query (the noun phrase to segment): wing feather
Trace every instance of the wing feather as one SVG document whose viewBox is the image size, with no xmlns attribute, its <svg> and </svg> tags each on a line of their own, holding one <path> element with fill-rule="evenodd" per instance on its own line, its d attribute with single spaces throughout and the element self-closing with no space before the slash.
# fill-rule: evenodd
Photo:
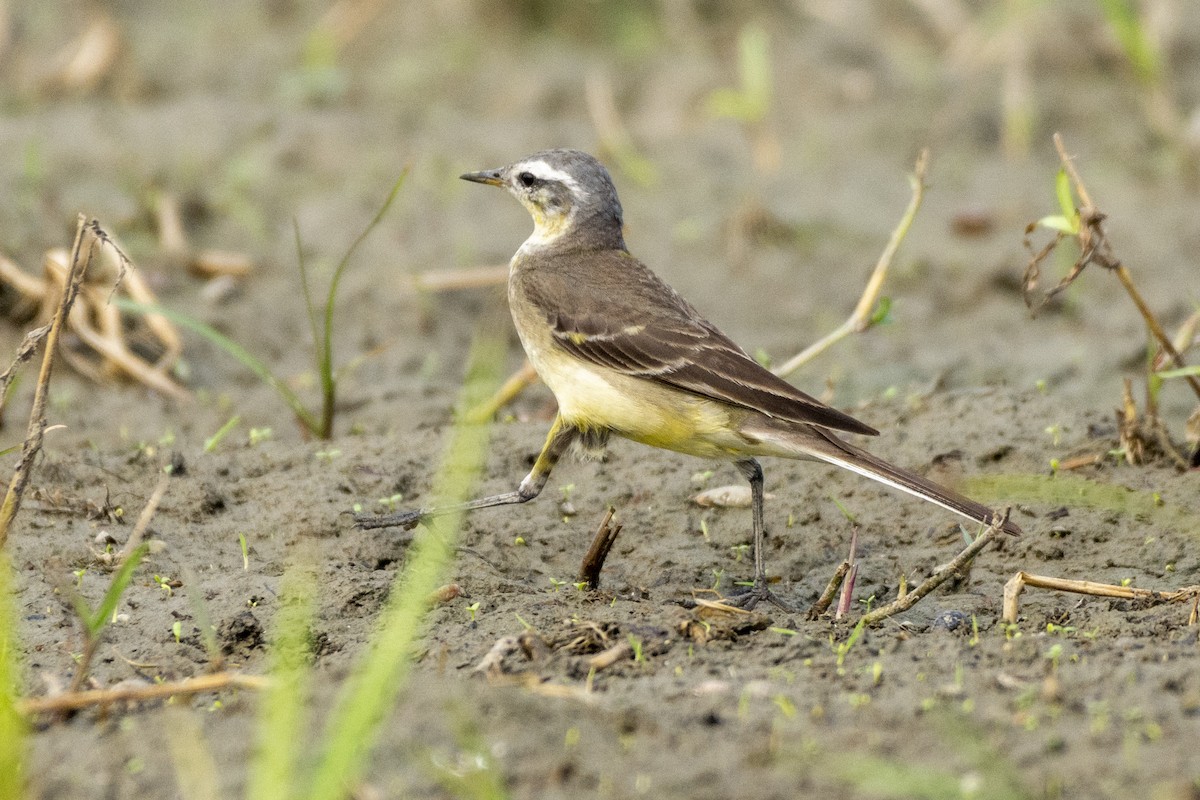
<svg viewBox="0 0 1200 800">
<path fill-rule="evenodd" d="M 688 392 L 792 422 L 817 425 L 834 430 L 873 435 L 878 431 L 810 396 L 761 366 L 642 264 L 623 250 L 583 252 L 574 257 L 562 255 L 559 259 L 571 259 L 566 270 L 531 269 L 520 277 L 522 291 L 545 315 L 557 346 L 583 360 L 631 376 L 658 381 Z"/>
</svg>

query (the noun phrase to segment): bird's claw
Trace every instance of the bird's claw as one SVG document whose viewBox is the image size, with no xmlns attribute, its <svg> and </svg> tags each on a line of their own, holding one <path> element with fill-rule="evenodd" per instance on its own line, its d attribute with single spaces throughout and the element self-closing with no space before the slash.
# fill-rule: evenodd
<svg viewBox="0 0 1200 800">
<path fill-rule="evenodd" d="M 785 612 L 791 613 L 795 610 L 791 606 L 780 599 L 769 589 L 765 581 L 756 581 L 753 585 L 746 587 L 742 590 L 734 593 L 725 598 L 724 602 L 747 611 L 754 609 L 759 602 L 766 601 L 776 606 Z"/>
</svg>

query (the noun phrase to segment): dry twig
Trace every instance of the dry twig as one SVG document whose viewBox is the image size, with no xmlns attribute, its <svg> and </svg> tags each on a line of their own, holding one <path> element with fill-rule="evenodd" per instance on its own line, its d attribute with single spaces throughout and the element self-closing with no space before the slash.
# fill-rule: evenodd
<svg viewBox="0 0 1200 800">
<path fill-rule="evenodd" d="M 43 360 L 38 378 L 26 436 L 19 461 L 11 479 L 0 512 L 0 548 L 4 544 L 12 521 L 18 510 L 31 474 L 33 463 L 40 450 L 47 424 L 45 414 L 56 346 L 95 250 L 97 225 L 80 214 L 73 248 L 70 269 L 63 288 L 58 308 L 46 336 Z M 85 255 L 83 245 L 85 237 L 89 239 Z"/>
<path fill-rule="evenodd" d="M 613 519 L 615 511 L 614 507 L 609 506 L 606 513 L 582 562 L 579 573 L 580 580 L 586 583 L 587 587 L 592 590 L 598 589 L 600 585 L 600 576 L 604 563 L 622 528 L 620 522 L 614 523 Z"/>
<path fill-rule="evenodd" d="M 807 619 L 815 620 L 825 613 L 831 604 L 851 566 L 848 561 L 843 561 L 838 566 L 823 592 L 807 613 Z"/>
<path fill-rule="evenodd" d="M 164 472 L 139 516 L 130 536 L 118 554 L 117 563 L 124 562 L 140 544 L 159 505 L 168 488 L 171 477 L 170 473 Z"/>
<path fill-rule="evenodd" d="M 92 706 L 106 706 L 119 702 L 135 702 L 174 696 L 188 695 L 230 688 L 242 688 L 260 690 L 267 687 L 269 679 L 265 677 L 238 673 L 226 672 L 195 677 L 167 683 L 67 692 L 49 697 L 25 699 L 17 703 L 17 712 L 27 717 L 43 713 L 75 711 Z"/>
<path fill-rule="evenodd" d="M 113 294 L 120 290 L 140 305 L 153 305 L 157 302 L 153 292 L 136 271 L 127 269 L 131 262 L 93 219 L 89 224 L 89 234 L 95 241 L 89 251 L 89 260 L 96 242 L 106 245 L 104 252 L 111 254 L 116 263 L 114 271 L 93 266 L 73 291 L 78 295 L 65 321 L 66 329 L 98 357 L 99 361 L 85 357 L 67 347 L 62 348 L 60 355 L 82 374 L 100 380 L 113 373 L 124 374 L 166 395 L 184 399 L 189 394 L 168 375 L 182 353 L 182 341 L 173 325 L 160 314 L 145 314 L 139 321 L 140 331 L 130 332 L 128 322 L 111 302 Z M 43 320 L 52 318 L 64 289 L 69 283 L 75 256 L 61 249 L 47 251 L 43 263 L 43 278 L 28 275 L 9 260 L 0 257 L 0 281 L 11 287 L 28 303 L 39 309 Z M 140 354 L 139 350 L 153 350 L 158 354 L 152 360 Z"/>
<path fill-rule="evenodd" d="M 886 605 L 864 614 L 860 621 L 863 625 L 871 625 L 907 610 L 950 578 L 960 573 L 984 547 L 995 541 L 1003 540 L 1006 536 L 1001 527 L 1008 518 L 1007 511 L 982 533 L 950 562 L 940 567 L 927 579 L 904 596 Z"/>
<path fill-rule="evenodd" d="M 853 333 L 862 333 L 871 327 L 887 273 L 898 249 L 908 232 L 923 199 L 929 152 L 926 147 L 919 155 L 910 179 L 912 190 L 912 199 L 884 249 L 852 314 L 842 325 L 788 360 L 773 371 L 784 378 L 842 339 Z"/>
<path fill-rule="evenodd" d="M 1017 573 L 1005 584 L 1002 620 L 1007 623 L 1016 623 L 1019 615 L 1019 597 L 1026 586 L 1094 596 L 1136 600 L 1152 604 L 1197 600 L 1200 596 L 1200 584 L 1169 591 L 1156 591 L 1143 588 L 1029 574 L 1022 571 Z M 1194 613 L 1189 620 L 1189 624 L 1195 624 Z"/>
<path fill-rule="evenodd" d="M 1060 231 L 1051 242 L 1033 255 L 1027 267 L 1023 280 L 1026 303 L 1035 311 L 1074 282 L 1088 265 L 1093 263 L 1114 273 L 1144 319 L 1147 329 L 1162 350 L 1178 368 L 1186 367 L 1186 362 L 1135 286 L 1129 269 L 1116 257 L 1103 224 L 1106 216 L 1094 203 L 1059 134 L 1055 133 L 1053 138 L 1062 166 L 1080 203 L 1078 231 L 1074 234 L 1081 254 L 1070 271 L 1055 287 L 1046 292 L 1040 301 L 1034 302 L 1033 295 L 1039 280 L 1041 263 L 1067 235 Z M 1196 395 L 1200 399 L 1200 379 L 1195 376 L 1185 376 Z M 1026 232 L 1031 233 L 1038 223 L 1031 223 Z"/>
</svg>

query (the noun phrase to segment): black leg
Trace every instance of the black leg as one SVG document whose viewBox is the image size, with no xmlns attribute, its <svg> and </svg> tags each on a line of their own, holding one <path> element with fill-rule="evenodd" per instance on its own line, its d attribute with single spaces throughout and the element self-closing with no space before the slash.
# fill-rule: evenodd
<svg viewBox="0 0 1200 800">
<path fill-rule="evenodd" d="M 523 503 L 535 498 L 541 493 L 554 467 L 579 434 L 579 429 L 566 425 L 559 416 L 551 428 L 544 445 L 530 472 L 515 491 L 446 506 L 425 508 L 385 515 L 355 514 L 355 526 L 361 529 L 394 527 L 413 528 L 424 519 L 452 512 L 472 510 L 494 506 Z"/>
<path fill-rule="evenodd" d="M 786 611 L 792 611 L 791 607 L 779 599 L 769 588 L 764 562 L 765 533 L 764 518 L 764 477 L 760 464 L 753 458 L 736 461 L 736 465 L 749 482 L 752 494 L 752 512 L 754 563 L 754 574 L 753 585 L 747 591 L 732 598 L 735 604 L 743 608 L 751 609 L 761 601 L 768 601 Z"/>
</svg>

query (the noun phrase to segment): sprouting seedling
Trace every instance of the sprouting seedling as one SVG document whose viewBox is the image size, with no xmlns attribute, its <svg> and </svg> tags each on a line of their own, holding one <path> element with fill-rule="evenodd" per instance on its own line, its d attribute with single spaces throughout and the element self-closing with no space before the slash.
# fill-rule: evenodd
<svg viewBox="0 0 1200 800">
<path fill-rule="evenodd" d="M 177 644 L 181 643 L 182 633 L 182 622 L 177 620 L 172 624 L 172 633 Z"/>
<path fill-rule="evenodd" d="M 837 643 L 835 647 L 836 663 L 840 675 L 843 669 L 845 660 L 850 651 L 860 638 L 864 629 L 865 618 L 860 618 L 859 622 L 855 626 L 845 641 Z"/>
<path fill-rule="evenodd" d="M 1162 81 L 1162 54 L 1139 17 L 1135 4 L 1127 0 L 1100 0 L 1099 5 L 1109 25 L 1112 29 L 1132 67 L 1137 78 L 1144 86 L 1154 86 Z"/>
<path fill-rule="evenodd" d="M 165 596 L 170 598 L 173 594 L 172 580 L 167 576 L 161 576 L 157 574 L 153 576 L 154 583 L 163 591 Z"/>
<path fill-rule="evenodd" d="M 734 555 L 735 563 L 741 563 L 745 557 L 750 548 L 750 544 L 740 544 L 731 546 L 730 549 Z"/>
<path fill-rule="evenodd" d="M 557 579 L 553 577 L 549 577 L 549 580 L 552 586 L 553 593 L 558 593 L 559 589 L 563 586 L 567 584 L 566 580 Z"/>
<path fill-rule="evenodd" d="M 1060 210 L 1059 214 L 1045 216 L 1038 220 L 1036 225 L 1068 236 L 1077 236 L 1080 231 L 1080 217 L 1075 199 L 1072 190 L 1069 176 L 1065 168 L 1060 168 L 1057 173 L 1055 183 L 1056 195 Z"/>
<path fill-rule="evenodd" d="M 470 623 L 474 624 L 476 621 L 476 616 L 480 608 L 480 602 L 477 601 L 465 607 L 468 614 Z"/>
<path fill-rule="evenodd" d="M 379 505 L 383 506 L 387 511 L 394 511 L 396 507 L 403 499 L 403 493 L 395 493 L 387 497 L 378 499 L 377 501 Z"/>
<path fill-rule="evenodd" d="M 323 308 L 315 302 L 309 284 L 309 272 L 304 260 L 298 225 L 294 226 L 300 281 L 315 349 L 314 360 L 321 388 L 321 403 L 318 413 L 311 411 L 297 393 L 262 361 L 237 342 L 224 335 L 211 326 L 187 314 L 160 306 L 113 299 L 119 309 L 146 314 L 159 314 L 203 337 L 243 365 L 274 390 L 295 415 L 301 425 L 317 438 L 328 439 L 332 436 L 337 384 L 340 376 L 334 366 L 333 351 L 333 338 L 335 326 L 335 307 L 338 288 L 351 258 L 365 239 L 379 224 L 392 205 L 408 175 L 406 168 L 393 185 L 387 197 L 375 215 L 345 252 L 334 271 L 325 295 Z"/>
<path fill-rule="evenodd" d="M 829 495 L 829 498 L 852 526 L 857 524 L 857 520 L 855 515 L 833 495 Z"/>
<path fill-rule="evenodd" d="M 252 427 L 249 432 L 248 439 L 250 446 L 256 446 L 262 442 L 270 440 L 273 436 L 273 430 L 269 427 Z"/>
<path fill-rule="evenodd" d="M 640 664 L 645 662 L 643 651 L 643 640 L 639 637 L 631 633 L 626 636 L 632 650 L 634 662 Z"/>
<path fill-rule="evenodd" d="M 244 533 L 239 533 L 238 537 L 243 563 L 243 570 L 247 572 L 249 568 L 248 547 L 247 539 Z"/>
<path fill-rule="evenodd" d="M 749 24 L 742 29 L 738 43 L 738 62 L 740 85 L 736 88 L 722 88 L 710 93 L 707 104 L 709 111 L 716 117 L 732 118 L 745 124 L 758 124 L 764 120 L 770 107 L 772 88 L 770 65 L 770 42 L 768 32 L 758 24 Z"/>
<path fill-rule="evenodd" d="M 149 544 L 143 543 L 132 550 L 114 573 L 107 590 L 99 605 L 93 609 L 79 593 L 73 593 L 72 600 L 75 611 L 83 626 L 85 642 L 84 650 L 77 663 L 76 672 L 71 684 L 70 691 L 76 691 L 82 685 L 101 640 L 103 631 L 115 616 L 118 603 L 130 583 L 134 571 L 149 550 Z"/>
<path fill-rule="evenodd" d="M 203 448 L 204 452 L 209 453 L 213 452 L 224 438 L 235 428 L 240 424 L 241 420 L 240 415 L 235 415 L 227 421 L 210 437 L 206 440 Z"/>
</svg>

